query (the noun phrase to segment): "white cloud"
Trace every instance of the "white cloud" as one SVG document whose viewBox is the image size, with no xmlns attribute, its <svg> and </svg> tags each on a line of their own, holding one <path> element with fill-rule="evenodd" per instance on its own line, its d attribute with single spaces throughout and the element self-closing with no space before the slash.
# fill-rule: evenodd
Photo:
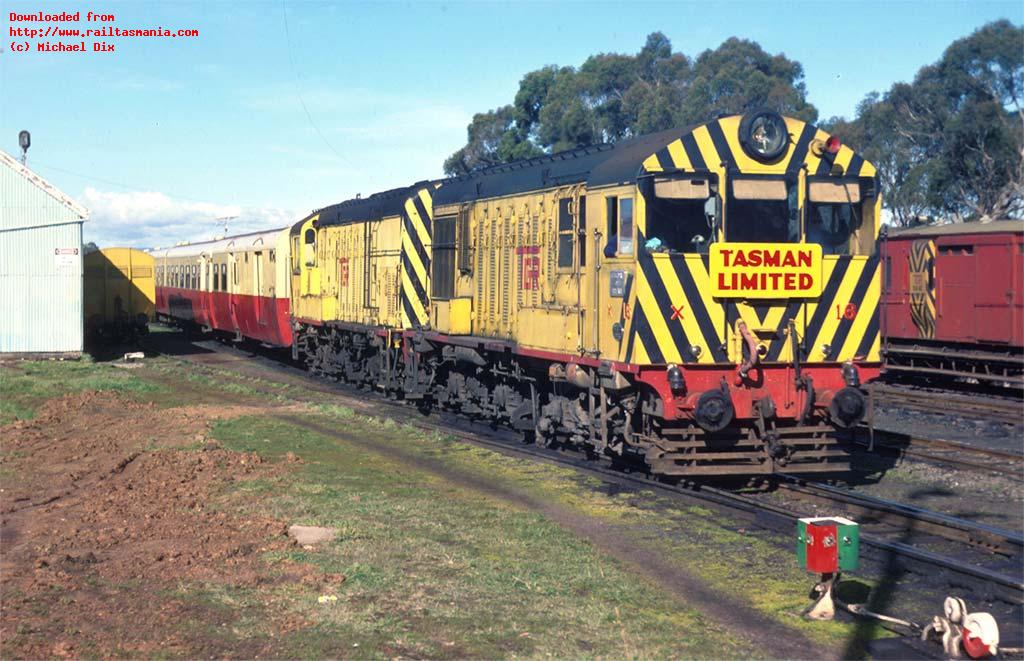
<svg viewBox="0 0 1024 661">
<path fill-rule="evenodd" d="M 234 205 L 174 199 L 160 192 L 107 192 L 88 187 L 78 199 L 90 212 L 90 217 L 84 226 L 84 240 L 95 242 L 100 246 L 167 247 L 182 241 L 199 241 L 213 238 L 223 232 L 223 222 L 216 219 L 228 216 L 238 216 L 227 221 L 229 235 L 288 226 L 303 216 L 303 212 L 276 208 L 250 208 Z"/>
</svg>

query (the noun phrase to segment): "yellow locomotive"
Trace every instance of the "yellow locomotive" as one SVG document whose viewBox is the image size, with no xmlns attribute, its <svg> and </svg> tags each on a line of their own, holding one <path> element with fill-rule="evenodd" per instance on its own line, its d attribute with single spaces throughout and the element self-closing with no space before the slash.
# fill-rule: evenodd
<svg viewBox="0 0 1024 661">
<path fill-rule="evenodd" d="M 640 459 L 656 474 L 688 476 L 839 470 L 846 468 L 845 433 L 866 414 L 859 381 L 877 376 L 879 272 L 875 251 L 881 204 L 875 168 L 837 139 L 806 123 L 763 110 L 700 125 L 490 168 L 461 178 L 425 182 L 328 207 L 298 222 L 290 231 L 294 352 L 321 374 L 378 388 L 411 400 L 514 426 L 544 442 L 575 445 L 595 454 Z"/>
</svg>

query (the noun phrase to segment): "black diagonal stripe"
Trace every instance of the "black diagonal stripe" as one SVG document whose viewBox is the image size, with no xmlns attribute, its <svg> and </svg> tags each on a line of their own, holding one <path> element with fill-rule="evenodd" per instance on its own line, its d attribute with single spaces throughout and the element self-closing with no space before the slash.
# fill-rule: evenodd
<svg viewBox="0 0 1024 661">
<path fill-rule="evenodd" d="M 845 176 L 858 176 L 865 160 L 858 154 L 854 153 L 846 169 Z"/>
<path fill-rule="evenodd" d="M 405 231 L 426 272 L 429 272 L 430 264 L 430 259 L 426 253 L 426 249 L 420 240 L 420 238 L 413 225 L 413 221 L 406 215 L 405 222 Z M 406 251 L 403 248 L 402 252 L 404 256 Z"/>
<path fill-rule="evenodd" d="M 790 300 L 778 324 L 771 344 L 768 352 L 765 357 L 766 362 L 777 361 L 786 342 L 791 342 L 790 337 L 783 332 L 788 326 L 790 321 L 795 318 L 802 308 L 804 302 L 801 300 Z"/>
<path fill-rule="evenodd" d="M 428 237 L 432 240 L 432 220 L 418 194 L 413 196 L 412 197 L 413 203 L 418 214 L 423 224 L 425 230 Z"/>
<path fill-rule="evenodd" d="M 817 341 L 826 315 L 831 310 L 834 299 L 851 261 L 851 256 L 840 256 L 824 289 L 818 300 L 818 305 L 804 332 L 805 347 L 813 347 Z M 814 335 L 813 341 L 811 337 L 812 331 Z"/>
<path fill-rule="evenodd" d="M 822 154 L 815 173 L 816 176 L 826 176 L 830 174 L 834 159 L 830 154 L 827 158 L 825 154 Z"/>
<path fill-rule="evenodd" d="M 656 304 L 658 308 L 657 312 L 650 311 L 651 315 L 657 313 L 662 315 L 670 333 L 672 340 L 679 352 L 681 359 L 686 362 L 692 361 L 692 356 L 689 349 L 690 345 L 679 320 L 671 320 L 672 302 L 659 273 L 652 257 L 648 256 L 640 256 L 638 260 Z M 644 241 L 643 234 L 638 232 L 639 240 L 642 246 Z M 664 354 L 659 346 L 659 354 Z"/>
<path fill-rule="evenodd" d="M 666 171 L 676 169 L 675 164 L 666 146 L 657 151 L 654 155 L 658 161 L 663 171 Z"/>
<path fill-rule="evenodd" d="M 878 260 L 877 255 L 872 255 L 867 261 L 855 287 L 849 303 L 855 305 L 859 310 L 871 282 L 876 275 Z M 832 361 L 836 359 L 842 348 L 855 320 L 847 319 L 844 315 L 830 344 L 831 348 L 826 360 Z"/>
<path fill-rule="evenodd" d="M 727 326 L 733 327 L 740 318 L 738 306 L 734 299 L 726 299 L 725 308 Z"/>
<path fill-rule="evenodd" d="M 425 308 L 427 299 L 425 287 L 421 282 L 416 272 L 409 261 L 408 254 L 403 251 L 401 255 L 403 267 L 408 277 L 409 281 L 412 285 L 417 297 Z"/>
<path fill-rule="evenodd" d="M 798 138 L 793 154 L 790 161 L 787 166 L 787 173 L 796 173 L 803 164 L 807 154 L 808 148 L 815 131 L 810 124 L 805 124 L 802 132 Z"/>
<path fill-rule="evenodd" d="M 880 306 L 876 306 L 861 342 L 854 356 L 862 358 L 867 357 L 879 333 Z"/>
<path fill-rule="evenodd" d="M 651 364 L 664 364 L 666 361 L 655 338 L 653 331 L 650 325 L 641 305 L 637 305 L 634 314 L 634 325 L 635 331 L 648 356 L 648 358 Z M 630 347 L 627 360 L 632 360 L 631 348 Z"/>
<path fill-rule="evenodd" d="M 722 130 L 719 121 L 712 121 L 707 124 L 707 128 L 713 144 L 718 154 L 721 161 L 726 164 L 726 171 L 733 171 L 737 169 L 734 157 Z"/>
<path fill-rule="evenodd" d="M 704 171 L 709 169 L 692 133 L 688 133 L 681 139 L 682 145 L 693 168 L 698 171 Z"/>
<path fill-rule="evenodd" d="M 705 307 L 698 288 L 685 262 L 685 257 L 670 257 L 671 263 L 679 280 L 685 295 L 690 304 L 690 311 L 697 323 L 706 345 L 709 349 L 715 362 L 728 362 L 728 356 L 722 347 L 720 338 L 711 320 L 709 312 Z"/>
<path fill-rule="evenodd" d="M 763 325 L 764 322 L 773 305 L 769 303 L 760 303 L 752 305 L 752 307 L 758 319 L 759 323 Z"/>
<path fill-rule="evenodd" d="M 419 319 L 413 308 L 405 290 L 403 289 L 401 293 L 401 300 L 403 308 L 407 318 L 414 327 L 418 327 L 422 325 L 423 320 Z"/>
</svg>

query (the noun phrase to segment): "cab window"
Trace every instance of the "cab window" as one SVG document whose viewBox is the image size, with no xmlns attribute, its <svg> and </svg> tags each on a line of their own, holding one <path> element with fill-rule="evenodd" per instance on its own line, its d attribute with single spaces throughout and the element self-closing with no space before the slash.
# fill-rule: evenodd
<svg viewBox="0 0 1024 661">
<path fill-rule="evenodd" d="M 316 229 L 309 228 L 304 232 L 303 263 L 308 267 L 316 266 Z"/>
<path fill-rule="evenodd" d="M 629 197 L 620 198 L 616 196 L 605 197 L 606 237 L 607 237 L 604 250 L 605 257 L 610 258 L 617 256 L 633 254 L 633 198 Z"/>
<path fill-rule="evenodd" d="M 298 235 L 292 237 L 291 254 L 291 265 L 294 276 L 300 274 L 300 239 Z"/>
<path fill-rule="evenodd" d="M 646 213 L 647 238 L 644 248 L 649 252 L 692 253 L 707 252 L 709 246 L 716 238 L 715 218 L 707 213 L 708 203 L 716 194 L 717 184 L 710 173 L 696 176 L 677 177 L 667 176 L 655 177 L 644 182 L 645 199 L 649 200 Z"/>
<path fill-rule="evenodd" d="M 801 237 L 799 212 L 797 198 L 797 186 L 781 178 L 750 178 L 734 178 L 729 183 L 729 195 L 726 208 L 726 240 L 732 242 L 786 243 L 799 241 Z"/>
<path fill-rule="evenodd" d="M 861 223 L 861 193 L 859 183 L 855 181 L 812 181 L 808 182 L 808 199 L 806 207 L 805 228 L 807 242 L 821 245 L 824 254 L 846 255 L 850 253 L 851 236 Z"/>
</svg>

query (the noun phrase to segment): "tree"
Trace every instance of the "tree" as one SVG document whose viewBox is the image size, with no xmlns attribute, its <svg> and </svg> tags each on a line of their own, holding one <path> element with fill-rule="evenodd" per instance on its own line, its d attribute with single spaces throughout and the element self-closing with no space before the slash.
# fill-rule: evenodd
<svg viewBox="0 0 1024 661">
<path fill-rule="evenodd" d="M 1004 20 L 993 22 L 949 46 L 938 62 L 921 68 L 911 83 L 895 83 L 885 95 L 870 94 L 859 106 L 853 122 L 835 121 L 833 128 L 849 132 L 857 140 L 851 140 L 879 169 L 884 185 L 886 204 L 897 224 L 907 225 L 920 215 L 941 215 L 958 221 L 1019 217 L 1024 210 L 1024 30 Z"/>
<path fill-rule="evenodd" d="M 802 65 L 798 62 L 789 60 L 782 54 L 771 56 L 755 42 L 734 37 L 727 40 L 715 50 L 704 51 L 694 63 L 692 81 L 683 108 L 682 117 L 687 124 L 702 122 L 720 113 L 737 114 L 759 107 L 768 107 L 783 114 L 812 122 L 817 119 L 817 109 L 807 102 Z"/>
<path fill-rule="evenodd" d="M 599 142 L 613 142 L 643 134 L 708 120 L 720 112 L 742 112 L 761 105 L 812 121 L 818 111 L 806 101 L 802 66 L 779 55 L 771 56 L 753 42 L 730 38 L 714 51 L 705 51 L 694 65 L 686 55 L 673 52 L 670 40 L 661 32 L 650 33 L 642 49 L 635 55 L 602 53 L 591 56 L 578 68 L 549 66 L 525 74 L 512 104 L 474 117 L 468 129 L 467 144 L 445 161 L 445 173 L 455 174 L 519 158 L 569 149 Z"/>
<path fill-rule="evenodd" d="M 502 163 L 539 155 L 543 152 L 527 139 L 515 121 L 515 109 L 509 105 L 488 112 L 475 114 L 467 130 L 468 140 L 467 144 L 449 157 L 444 164 L 444 172 L 449 175 L 465 174 L 471 171 Z"/>
</svg>

